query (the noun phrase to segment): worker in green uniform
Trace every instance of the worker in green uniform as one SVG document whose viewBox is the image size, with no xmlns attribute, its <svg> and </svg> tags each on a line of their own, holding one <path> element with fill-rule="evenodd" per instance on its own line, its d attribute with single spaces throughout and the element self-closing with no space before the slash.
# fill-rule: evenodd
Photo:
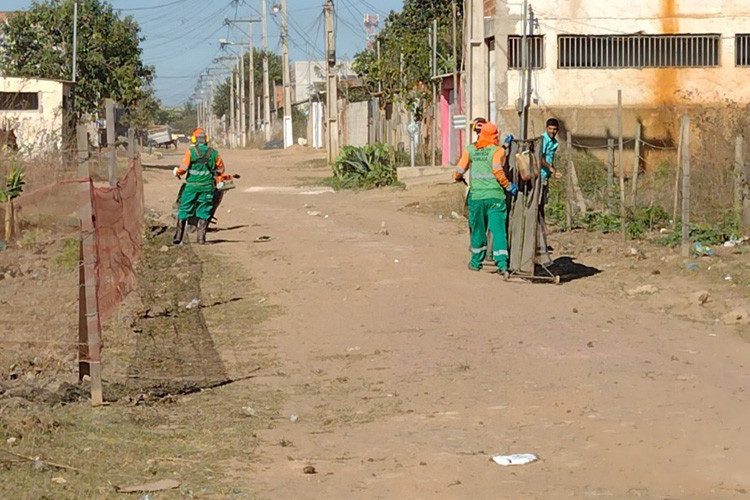
<svg viewBox="0 0 750 500">
<path fill-rule="evenodd" d="M 183 237 L 187 220 L 191 216 L 197 217 L 197 240 L 199 244 L 204 244 L 206 240 L 206 233 L 210 218 L 214 200 L 214 190 L 216 179 L 224 178 L 224 165 L 219 153 L 208 145 L 208 138 L 206 132 L 201 128 L 196 128 L 191 135 L 192 146 L 185 152 L 180 166 L 176 167 L 172 173 L 180 180 L 182 175 L 186 175 L 185 182 L 181 192 L 177 217 L 177 227 L 173 240 L 173 244 L 181 244 Z"/>
<path fill-rule="evenodd" d="M 505 150 L 499 145 L 497 128 L 495 124 L 488 122 L 482 125 L 477 141 L 465 147 L 453 173 L 453 180 L 460 181 L 469 172 L 468 217 L 470 232 L 470 245 L 471 253 L 468 269 L 475 271 L 480 271 L 487 251 L 487 228 L 492 236 L 492 257 L 498 273 L 507 277 L 508 259 L 506 224 L 507 212 L 505 198 L 505 190 L 515 196 L 518 190 L 515 184 L 509 181 L 502 170 L 505 159 Z"/>
</svg>

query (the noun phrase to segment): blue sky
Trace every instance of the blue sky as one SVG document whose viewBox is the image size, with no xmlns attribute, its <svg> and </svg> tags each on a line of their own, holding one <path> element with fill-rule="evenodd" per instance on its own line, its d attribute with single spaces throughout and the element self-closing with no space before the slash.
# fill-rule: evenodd
<svg viewBox="0 0 750 500">
<path fill-rule="evenodd" d="M 218 43 L 220 38 L 247 44 L 247 23 L 242 23 L 230 28 L 224 25 L 224 18 L 260 18 L 261 0 L 108 0 L 125 15 L 132 15 L 140 25 L 145 39 L 142 43 L 144 62 L 156 67 L 155 91 L 165 105 L 178 105 L 184 103 L 193 92 L 200 73 L 211 64 L 212 59 L 223 54 Z M 350 58 L 365 46 L 364 14 L 379 14 L 381 22 L 390 10 L 401 10 L 403 0 L 334 0 L 336 15 L 337 39 L 337 54 L 339 58 Z M 294 60 L 323 59 L 323 39 L 322 0 L 287 0 L 290 58 Z M 268 49 L 280 54 L 280 33 L 278 16 L 272 16 L 270 6 L 280 0 L 268 0 Z M 0 10 L 25 10 L 31 5 L 32 0 L 0 0 Z M 253 42 L 256 47 L 261 47 L 261 23 L 253 23 Z"/>
</svg>

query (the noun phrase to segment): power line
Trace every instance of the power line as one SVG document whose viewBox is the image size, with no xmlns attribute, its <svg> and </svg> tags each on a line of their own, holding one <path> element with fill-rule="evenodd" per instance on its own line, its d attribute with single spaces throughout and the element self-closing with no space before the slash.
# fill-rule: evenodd
<svg viewBox="0 0 750 500">
<path fill-rule="evenodd" d="M 113 10 L 124 11 L 138 11 L 153 10 L 171 6 L 178 4 L 183 3 L 188 0 L 175 0 L 175 1 L 160 5 L 148 7 L 136 8 L 119 8 Z"/>
</svg>

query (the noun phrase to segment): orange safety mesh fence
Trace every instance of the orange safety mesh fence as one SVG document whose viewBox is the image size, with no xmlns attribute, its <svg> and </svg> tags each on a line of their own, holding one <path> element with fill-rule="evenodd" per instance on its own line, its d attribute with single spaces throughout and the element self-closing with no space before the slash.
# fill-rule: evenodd
<svg viewBox="0 0 750 500">
<path fill-rule="evenodd" d="M 97 259 L 96 267 L 98 308 L 101 321 L 106 321 L 129 292 L 137 287 L 137 280 L 133 266 L 141 251 L 141 234 L 144 209 L 142 172 L 140 157 L 130 160 L 128 171 L 118 182 L 116 186 L 101 187 L 93 185 L 91 190 Z"/>
</svg>

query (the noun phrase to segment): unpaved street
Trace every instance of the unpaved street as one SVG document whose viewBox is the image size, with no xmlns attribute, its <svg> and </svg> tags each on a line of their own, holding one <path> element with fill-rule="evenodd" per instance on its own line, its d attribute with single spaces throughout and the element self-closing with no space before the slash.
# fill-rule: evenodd
<svg viewBox="0 0 750 500">
<path fill-rule="evenodd" d="M 213 243 L 198 250 L 237 263 L 236 273 L 245 273 L 276 312 L 255 327 L 270 337 L 265 349 L 275 365 L 250 383 L 278 392 L 283 402 L 274 424 L 258 433 L 257 460 L 248 460 L 241 449 L 223 472 L 258 498 L 509 499 L 587 498 L 591 497 L 663 499 L 745 498 L 750 490 L 750 434 L 747 429 L 750 344 L 741 336 L 744 326 L 698 323 L 664 314 L 648 300 L 619 297 L 613 270 L 557 286 L 505 282 L 488 271 L 473 273 L 466 269 L 468 239 L 463 222 L 403 208 L 408 203 L 451 190 L 453 186 L 314 194 L 289 187 L 310 185 L 330 172 L 318 161 L 305 166 L 306 152 L 223 152 L 229 171 L 242 176 L 219 210 L 219 231 L 208 234 Z M 178 186 L 166 170 L 147 170 L 146 205 L 165 212 Z M 505 468 L 490 461 L 492 454 L 535 452 L 540 462 Z M 227 388 L 227 408 L 248 404 L 238 383 Z M 689 293 L 689 283 L 672 281 L 682 289 L 664 293 Z M 309 464 L 317 473 L 302 473 Z"/>
</svg>

